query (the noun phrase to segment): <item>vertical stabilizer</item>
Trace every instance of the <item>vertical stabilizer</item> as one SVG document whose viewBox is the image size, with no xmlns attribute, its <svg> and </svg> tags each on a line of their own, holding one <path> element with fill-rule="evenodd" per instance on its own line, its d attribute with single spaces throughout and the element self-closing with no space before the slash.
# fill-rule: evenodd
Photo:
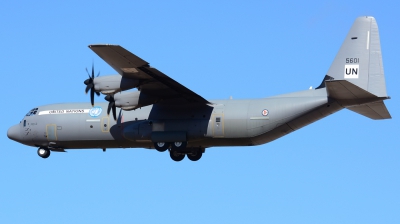
<svg viewBox="0 0 400 224">
<path fill-rule="evenodd" d="M 386 97 L 387 95 L 383 68 L 379 35 L 378 28 L 375 18 L 368 16 L 364 16 L 356 19 L 341 47 L 330 68 L 324 81 L 331 80 L 345 80 L 369 92 L 378 97 Z"/>
<path fill-rule="evenodd" d="M 390 98 L 387 95 L 385 81 L 378 28 L 375 18 L 368 16 L 364 16 L 356 19 L 326 75 L 322 83 L 318 88 L 326 88 L 329 97 L 337 101 L 341 106 L 372 119 L 389 119 L 391 117 L 383 101 Z"/>
</svg>

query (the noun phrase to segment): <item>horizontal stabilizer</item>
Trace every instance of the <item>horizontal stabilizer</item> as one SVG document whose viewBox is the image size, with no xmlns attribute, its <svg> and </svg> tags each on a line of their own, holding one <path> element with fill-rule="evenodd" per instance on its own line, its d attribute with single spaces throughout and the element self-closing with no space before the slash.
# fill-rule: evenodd
<svg viewBox="0 0 400 224">
<path fill-rule="evenodd" d="M 357 105 L 374 102 L 381 101 L 390 98 L 388 97 L 378 97 L 363 89 L 351 83 L 346 80 L 335 80 L 331 81 L 325 81 L 325 85 L 327 90 L 328 96 L 338 101 L 344 107 Z"/>
<path fill-rule="evenodd" d="M 357 113 L 365 116 L 375 120 L 382 119 L 390 119 L 391 117 L 383 101 L 379 101 L 379 102 L 370 103 L 362 105 L 347 107 L 347 109 L 351 110 Z"/>
<path fill-rule="evenodd" d="M 371 98 L 378 97 L 361 88 L 345 80 L 336 80 L 334 81 L 326 81 L 326 85 L 328 93 L 329 96 L 335 99 L 342 100 L 366 98 Z"/>
<path fill-rule="evenodd" d="M 325 81 L 325 84 L 327 91 L 329 97 L 335 100 L 344 107 L 348 109 L 372 119 L 387 119 L 392 118 L 382 100 L 389 99 L 389 97 L 378 97 L 363 89 L 345 80 L 334 80 L 332 81 Z"/>
</svg>

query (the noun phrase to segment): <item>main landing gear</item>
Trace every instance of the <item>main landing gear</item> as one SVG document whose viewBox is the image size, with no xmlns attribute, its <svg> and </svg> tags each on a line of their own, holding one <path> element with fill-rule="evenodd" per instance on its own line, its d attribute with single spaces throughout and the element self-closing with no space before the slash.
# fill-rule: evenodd
<svg viewBox="0 0 400 224">
<path fill-rule="evenodd" d="M 203 153 L 202 149 L 194 149 L 189 153 L 187 153 L 187 158 L 188 156 L 189 160 L 193 161 L 197 161 L 201 158 Z"/>
<path fill-rule="evenodd" d="M 157 142 L 153 144 L 155 145 L 154 146 L 157 151 L 162 152 L 166 151 L 170 146 L 170 143 L 164 142 Z"/>
<path fill-rule="evenodd" d="M 48 158 L 50 155 L 50 151 L 49 149 L 44 147 L 40 147 L 37 151 L 37 153 L 40 157 L 44 158 Z"/>
<path fill-rule="evenodd" d="M 171 159 L 178 162 L 183 160 L 185 156 L 185 153 L 183 153 L 176 149 L 172 148 L 171 150 L 170 148 L 170 155 Z"/>
<path fill-rule="evenodd" d="M 202 148 L 186 148 L 187 144 L 187 142 L 174 142 L 170 143 L 166 142 L 155 142 L 154 145 L 155 149 L 160 152 L 163 152 L 169 149 L 170 156 L 172 160 L 177 161 L 181 161 L 187 156 L 189 160 L 193 161 L 197 161 L 201 158 L 204 151 L 204 149 Z"/>
</svg>

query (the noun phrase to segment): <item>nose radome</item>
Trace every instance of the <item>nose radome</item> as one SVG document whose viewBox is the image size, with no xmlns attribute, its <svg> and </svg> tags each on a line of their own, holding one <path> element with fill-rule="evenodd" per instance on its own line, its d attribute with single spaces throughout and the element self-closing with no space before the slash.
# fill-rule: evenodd
<svg viewBox="0 0 400 224">
<path fill-rule="evenodd" d="M 16 141 L 21 141 L 20 133 L 20 129 L 19 125 L 15 125 L 11 127 L 8 130 L 7 134 L 8 138 L 13 140 Z"/>
</svg>

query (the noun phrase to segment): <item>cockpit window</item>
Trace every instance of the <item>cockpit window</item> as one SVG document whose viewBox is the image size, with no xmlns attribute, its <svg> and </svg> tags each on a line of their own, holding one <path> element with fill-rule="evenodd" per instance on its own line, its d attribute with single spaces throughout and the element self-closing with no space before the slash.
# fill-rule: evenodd
<svg viewBox="0 0 400 224">
<path fill-rule="evenodd" d="M 38 110 L 38 108 L 35 108 L 31 110 L 25 115 L 28 116 L 32 116 L 36 114 Z"/>
</svg>

